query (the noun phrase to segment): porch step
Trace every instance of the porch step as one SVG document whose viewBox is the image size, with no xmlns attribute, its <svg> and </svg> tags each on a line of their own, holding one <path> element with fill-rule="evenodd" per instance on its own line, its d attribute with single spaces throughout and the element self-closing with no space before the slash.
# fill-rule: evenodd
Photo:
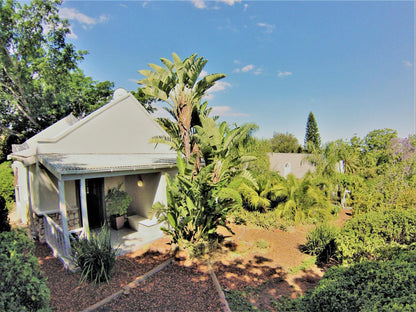
<svg viewBox="0 0 416 312">
<path fill-rule="evenodd" d="M 129 226 L 137 231 L 139 230 L 139 225 L 145 226 L 148 227 L 158 224 L 158 222 L 157 218 L 149 219 L 146 218 L 138 215 L 133 215 L 128 217 Z"/>
</svg>

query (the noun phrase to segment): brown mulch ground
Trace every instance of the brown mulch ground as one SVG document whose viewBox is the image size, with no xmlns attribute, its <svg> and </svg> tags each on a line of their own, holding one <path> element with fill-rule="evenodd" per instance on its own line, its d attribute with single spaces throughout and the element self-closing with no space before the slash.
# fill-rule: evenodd
<svg viewBox="0 0 416 312">
<path fill-rule="evenodd" d="M 170 265 L 163 270 L 148 279 L 138 287 L 132 290 L 129 295 L 120 297 L 97 311 L 105 312 L 110 311 L 177 311 L 222 311 L 220 300 L 208 273 L 203 271 L 196 265 L 189 267 L 183 266 L 176 263 Z"/>
<path fill-rule="evenodd" d="M 115 272 L 109 283 L 103 283 L 99 286 L 84 282 L 80 284 L 80 274 L 76 273 L 71 273 L 63 268 L 62 263 L 57 259 L 53 257 L 49 247 L 45 244 L 36 243 L 36 255 L 39 260 L 41 269 L 47 278 L 47 285 L 51 292 L 50 306 L 53 311 L 81 311 L 120 290 L 121 287 L 131 282 L 137 277 L 146 273 L 170 257 L 167 253 L 161 253 L 157 251 L 148 251 L 140 255 L 135 256 L 134 255 L 120 257 L 116 263 Z"/>
<path fill-rule="evenodd" d="M 305 270 L 299 270 L 295 273 L 289 273 L 311 257 L 300 252 L 299 247 L 305 243 L 309 227 L 296 227 L 285 232 L 278 230 L 268 230 L 232 225 L 235 235 L 231 236 L 226 232 L 220 233 L 225 236 L 223 250 L 211 256 L 212 266 L 224 291 L 246 291 L 252 304 L 263 310 L 276 311 L 271 302 L 283 296 L 295 297 L 309 289 L 314 288 L 323 275 L 323 271 L 314 265 Z M 124 295 L 104 306 L 98 311 L 221 311 L 221 305 L 206 266 L 197 261 L 177 258 L 177 262 L 157 273 L 131 291 L 129 295 Z M 59 260 L 53 257 L 48 247 L 42 244 L 36 244 L 36 254 L 47 279 L 48 288 L 52 291 L 50 304 L 53 311 L 80 311 L 115 293 L 139 276 L 143 275 L 170 257 L 166 238 L 153 243 L 147 250 L 142 250 L 118 258 L 115 273 L 109 283 L 96 287 L 87 283 L 79 283 L 80 276 L 66 271 Z M 348 211 L 342 211 L 336 224 L 340 226 L 349 218 Z"/>
</svg>

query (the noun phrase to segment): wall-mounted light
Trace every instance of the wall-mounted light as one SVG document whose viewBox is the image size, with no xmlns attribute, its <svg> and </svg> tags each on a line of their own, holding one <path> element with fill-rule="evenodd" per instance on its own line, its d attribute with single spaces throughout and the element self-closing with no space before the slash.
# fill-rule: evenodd
<svg viewBox="0 0 416 312">
<path fill-rule="evenodd" d="M 138 187 L 143 187 L 144 183 L 142 178 L 139 174 L 137 183 Z"/>
</svg>

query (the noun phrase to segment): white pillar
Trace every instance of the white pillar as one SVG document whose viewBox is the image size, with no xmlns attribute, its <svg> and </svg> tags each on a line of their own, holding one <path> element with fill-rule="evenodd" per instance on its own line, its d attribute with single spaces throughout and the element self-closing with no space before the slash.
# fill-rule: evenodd
<svg viewBox="0 0 416 312">
<path fill-rule="evenodd" d="M 70 253 L 70 244 L 68 227 L 67 216 L 67 212 L 65 198 L 65 194 L 64 181 L 60 180 L 58 180 L 59 200 L 59 208 L 61 216 L 62 222 L 62 227 L 64 236 L 64 240 L 65 248 L 68 256 Z"/>
<path fill-rule="evenodd" d="M 167 185 L 166 176 L 166 172 L 161 172 L 160 180 L 159 181 L 155 196 L 153 201 L 153 205 L 154 204 L 158 202 L 162 203 L 163 205 L 167 205 L 167 196 L 166 189 Z"/>
<path fill-rule="evenodd" d="M 88 218 L 87 206 L 86 193 L 86 182 L 84 177 L 80 181 L 80 188 L 81 210 L 82 218 L 83 230 L 84 236 L 86 236 L 89 240 L 90 236 L 90 232 Z"/>
</svg>

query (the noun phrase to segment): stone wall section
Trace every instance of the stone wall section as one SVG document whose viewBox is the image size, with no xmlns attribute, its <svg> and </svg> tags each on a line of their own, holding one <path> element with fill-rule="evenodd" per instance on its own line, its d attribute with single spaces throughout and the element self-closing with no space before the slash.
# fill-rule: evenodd
<svg viewBox="0 0 416 312">
<path fill-rule="evenodd" d="M 45 231 L 44 224 L 43 215 L 39 215 L 34 213 L 32 218 L 33 222 L 32 235 L 33 239 L 40 242 L 45 243 Z M 80 217 L 80 213 L 78 208 L 67 211 L 67 215 L 68 229 L 70 231 L 82 227 Z M 61 214 L 58 212 L 49 214 L 47 215 L 56 223 L 62 227 L 62 221 Z"/>
</svg>

